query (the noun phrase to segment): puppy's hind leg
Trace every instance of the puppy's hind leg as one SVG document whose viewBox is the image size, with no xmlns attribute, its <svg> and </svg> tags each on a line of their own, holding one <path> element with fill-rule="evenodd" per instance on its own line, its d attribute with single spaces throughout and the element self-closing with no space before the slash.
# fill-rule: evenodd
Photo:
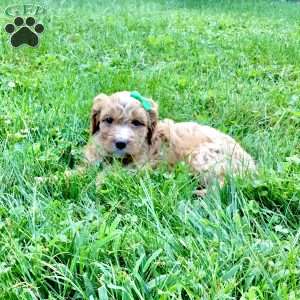
<svg viewBox="0 0 300 300">
<path fill-rule="evenodd" d="M 200 187 L 193 193 L 200 197 L 204 197 L 207 192 L 209 187 L 216 181 L 221 189 L 224 184 L 225 173 L 226 167 L 226 160 L 224 159 L 224 155 L 221 154 L 219 149 L 217 149 L 215 145 L 211 143 L 205 143 L 207 144 L 202 144 L 200 148 L 191 156 L 189 162 L 194 172 L 199 175 L 199 179 L 201 183 Z"/>
<path fill-rule="evenodd" d="M 200 198 L 204 198 L 205 197 L 207 193 L 207 189 L 205 188 L 199 188 L 201 189 L 197 189 L 192 193 L 195 195 Z"/>
<path fill-rule="evenodd" d="M 224 185 L 224 177 L 217 176 L 217 175 L 212 173 L 210 174 L 204 174 L 206 175 L 202 177 L 201 183 L 203 183 L 192 193 L 195 195 L 200 198 L 204 198 L 206 195 L 209 189 L 212 185 L 215 179 L 217 181 L 216 183 L 219 189 L 221 189 Z"/>
</svg>

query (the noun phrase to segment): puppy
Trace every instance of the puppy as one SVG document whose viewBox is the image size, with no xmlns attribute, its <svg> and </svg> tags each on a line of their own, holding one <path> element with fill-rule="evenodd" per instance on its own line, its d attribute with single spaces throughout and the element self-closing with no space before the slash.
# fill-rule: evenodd
<svg viewBox="0 0 300 300">
<path fill-rule="evenodd" d="M 255 162 L 233 138 L 215 129 L 192 122 L 176 123 L 168 119 L 158 122 L 158 106 L 152 99 L 147 99 L 148 108 L 143 107 L 143 102 L 133 97 L 131 92 L 124 91 L 109 95 L 101 94 L 95 97 L 91 115 L 91 142 L 85 147 L 85 156 L 89 163 L 108 161 L 114 157 L 119 159 L 124 165 L 141 165 L 148 164 L 155 166 L 161 161 L 167 161 L 168 165 L 173 165 L 180 161 L 184 161 L 188 163 L 193 171 L 202 179 L 202 189 L 196 193 L 202 197 L 206 192 L 206 188 L 215 178 L 223 186 L 225 174 L 229 172 L 234 175 L 243 173 L 248 170 L 255 171 Z"/>
</svg>

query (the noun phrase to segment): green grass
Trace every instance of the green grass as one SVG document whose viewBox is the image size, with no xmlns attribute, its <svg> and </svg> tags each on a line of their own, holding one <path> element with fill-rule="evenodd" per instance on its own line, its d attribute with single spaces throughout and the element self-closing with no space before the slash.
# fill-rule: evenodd
<svg viewBox="0 0 300 300">
<path fill-rule="evenodd" d="M 7 34 L 1 30 L 0 66 L 0 299 L 212 299 L 284 299 L 300 299 L 300 65 L 300 5 L 292 1 L 135 1 L 46 1 L 47 14 L 39 19 L 46 26 L 38 49 L 9 47 Z M 163 166 L 157 170 L 146 169 L 130 171 L 114 166 L 108 171 L 101 188 L 96 189 L 95 182 L 99 170 L 91 167 L 85 174 L 68 177 L 64 173 L 81 162 L 80 151 L 88 140 L 89 116 L 92 99 L 97 92 L 110 92 L 135 89 L 159 102 L 161 118 L 168 117 L 179 121 L 192 119 L 215 127 L 235 137 L 257 160 L 260 174 L 254 179 L 230 179 L 222 191 L 213 190 L 201 201 L 192 195 L 195 184 L 184 165 L 179 164 L 171 173 Z M 5 0 L 0 3 L 1 12 L 8 5 L 13 3 Z M 2 25 L 12 20 L 2 15 L 0 19 Z"/>
</svg>

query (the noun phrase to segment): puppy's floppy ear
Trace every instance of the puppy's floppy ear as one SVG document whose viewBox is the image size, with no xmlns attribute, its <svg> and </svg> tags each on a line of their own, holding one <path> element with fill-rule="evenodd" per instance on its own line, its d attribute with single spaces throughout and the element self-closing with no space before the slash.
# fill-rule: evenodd
<svg viewBox="0 0 300 300">
<path fill-rule="evenodd" d="M 107 95 L 103 94 L 99 94 L 94 98 L 93 103 L 91 115 L 91 133 L 92 135 L 98 131 L 99 131 L 100 121 L 100 116 L 101 110 L 104 104 L 109 98 Z"/>
<path fill-rule="evenodd" d="M 154 132 L 156 128 L 158 120 L 158 104 L 151 99 L 148 99 L 151 103 L 152 108 L 151 109 L 149 112 L 150 121 L 148 126 L 147 141 L 149 145 L 151 145 L 153 141 L 152 139 L 153 139 Z"/>
</svg>

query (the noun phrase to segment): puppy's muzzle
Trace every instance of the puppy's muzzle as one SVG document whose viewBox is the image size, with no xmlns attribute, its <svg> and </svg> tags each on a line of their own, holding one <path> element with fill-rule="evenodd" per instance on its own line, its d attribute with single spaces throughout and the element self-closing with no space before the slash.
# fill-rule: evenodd
<svg viewBox="0 0 300 300">
<path fill-rule="evenodd" d="M 128 141 L 123 141 L 125 140 L 121 141 L 119 140 L 115 142 L 115 145 L 116 149 L 120 150 L 124 150 L 126 147 L 128 143 Z"/>
</svg>

